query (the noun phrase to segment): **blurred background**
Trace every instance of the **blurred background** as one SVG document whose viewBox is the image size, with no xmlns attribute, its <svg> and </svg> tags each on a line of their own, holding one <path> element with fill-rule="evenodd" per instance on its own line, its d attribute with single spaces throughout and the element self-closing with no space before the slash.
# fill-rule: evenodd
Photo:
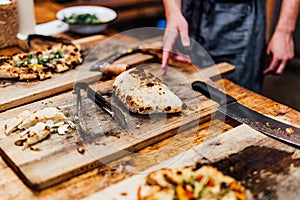
<svg viewBox="0 0 300 200">
<path fill-rule="evenodd" d="M 162 4 L 162 0 L 90 0 L 52 0 L 59 3 L 67 5 L 89 4 L 106 6 L 115 9 L 118 13 L 118 17 L 116 21 L 112 23 L 110 27 L 118 32 L 140 27 L 150 27 L 161 26 L 162 21 L 164 18 L 164 9 Z M 277 76 L 269 75 L 265 77 L 262 94 L 279 102 L 287 105 L 297 110 L 300 110 L 300 23 L 299 16 L 296 31 L 294 35 L 295 43 L 295 57 L 288 65 L 283 75 Z M 274 28 L 278 19 L 281 0 L 267 0 L 267 25 L 266 40 L 268 41 L 274 30 Z"/>
</svg>

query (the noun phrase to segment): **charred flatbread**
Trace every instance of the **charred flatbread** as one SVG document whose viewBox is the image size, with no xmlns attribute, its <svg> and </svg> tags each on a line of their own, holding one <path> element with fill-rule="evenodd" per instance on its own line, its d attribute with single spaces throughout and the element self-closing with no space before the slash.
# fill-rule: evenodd
<svg viewBox="0 0 300 200">
<path fill-rule="evenodd" d="M 131 112 L 140 114 L 163 113 L 177 113 L 182 111 L 184 104 L 179 97 L 175 94 L 158 78 L 148 71 L 141 68 L 134 68 L 124 72 L 117 76 L 113 84 L 114 92 L 117 97 Z"/>
</svg>

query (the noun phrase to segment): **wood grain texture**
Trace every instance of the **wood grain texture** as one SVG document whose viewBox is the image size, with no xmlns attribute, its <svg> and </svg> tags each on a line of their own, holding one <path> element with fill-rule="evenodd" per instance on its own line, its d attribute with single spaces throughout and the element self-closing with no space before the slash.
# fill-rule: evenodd
<svg viewBox="0 0 300 200">
<path fill-rule="evenodd" d="M 0 185 L 0 190 L 3 191 L 1 198 L 5 199 L 67 199 L 78 200 L 91 195 L 132 176 L 173 157 L 189 149 L 202 143 L 202 142 L 221 135 L 225 131 L 230 130 L 239 124 L 230 119 L 224 121 L 215 120 L 202 123 L 196 127 L 197 131 L 194 134 L 194 129 L 185 131 L 182 133 L 165 139 L 157 143 L 148 146 L 139 151 L 135 154 L 131 154 L 118 159 L 105 166 L 94 169 L 39 192 L 35 192 L 28 188 L 14 172 L 4 163 L 2 159 L 0 161 L 1 176 Z M 223 79 L 216 82 L 217 86 L 224 87 L 225 91 L 237 99 L 245 105 L 261 113 L 276 116 L 281 116 L 296 124 L 300 124 L 299 112 L 296 111 L 289 107 L 273 101 L 255 93 L 249 91 L 227 80 Z M 66 101 L 58 102 L 61 96 L 67 94 L 65 93 L 32 104 L 28 104 L 26 108 L 35 109 L 47 106 L 63 106 L 68 103 Z M 19 112 L 24 110 L 25 106 L 20 107 L 6 111 L 7 116 L 14 116 L 14 112 Z M 6 118 L 5 116 L 1 115 L 0 121 Z M 253 105 L 254 100 L 257 105 Z M 215 130 L 210 128 L 215 126 Z M 70 94 L 69 98 L 73 98 Z"/>
<path fill-rule="evenodd" d="M 123 200 L 136 199 L 138 186 L 143 180 L 146 175 L 151 172 L 165 167 L 172 168 L 178 168 L 186 166 L 194 166 L 196 163 L 209 164 L 217 168 L 225 174 L 233 177 L 239 181 L 247 190 L 247 195 L 249 199 L 297 199 L 298 189 L 294 186 L 299 185 L 300 179 L 299 169 L 300 167 L 300 151 L 267 137 L 245 125 L 241 125 L 219 136 L 207 141 L 164 162 L 148 169 L 123 181 L 109 187 L 90 196 L 84 199 Z"/>
<path fill-rule="evenodd" d="M 52 78 L 42 81 L 37 81 L 23 82 L 11 80 L 7 80 L 3 79 L 1 81 L 1 85 L 5 85 L 0 89 L 0 112 L 8 109 L 14 107 L 30 102 L 50 96 L 68 90 L 72 88 L 75 81 L 77 81 L 79 71 L 81 67 L 77 67 L 76 69 L 65 72 L 60 74 L 54 73 Z M 94 72 L 87 72 L 81 75 L 82 80 L 88 79 L 96 81 L 100 73 Z M 101 35 L 96 37 L 91 37 L 89 41 L 99 42 L 104 40 L 106 37 Z"/>
<path fill-rule="evenodd" d="M 161 70 L 159 62 L 141 66 L 153 73 L 164 81 L 172 91 L 180 97 L 185 103 L 188 109 L 184 110 L 181 114 L 169 115 L 160 115 L 140 116 L 123 110 L 131 126 L 129 130 L 121 130 L 113 120 L 99 108 L 94 105 L 90 99 L 83 97 L 81 109 L 78 116 L 83 132 L 75 131 L 62 136 L 57 134 L 52 134 L 48 139 L 34 146 L 41 151 L 23 150 L 13 144 L 18 136 L 14 134 L 8 137 L 4 137 L 0 142 L 1 150 L 0 152 L 4 159 L 21 178 L 27 185 L 35 190 L 41 190 L 94 168 L 99 166 L 108 164 L 114 160 L 137 151 L 147 146 L 160 141 L 166 138 L 179 134 L 187 129 L 196 130 L 194 127 L 198 124 L 208 120 L 211 113 L 215 112 L 217 104 L 210 100 L 193 91 L 190 86 L 192 81 L 200 77 L 198 73 L 203 73 L 213 77 L 221 71 L 225 72 L 232 69 L 231 65 L 222 64 L 212 67 L 220 70 L 212 70 L 208 68 L 201 70 L 197 73 L 193 72 L 191 74 L 187 68 L 178 67 L 170 68 L 167 76 L 161 76 Z M 69 92 L 49 100 L 48 103 L 38 102 L 9 110 L 0 114 L 0 120 L 12 117 L 23 109 L 36 110 L 43 107 L 58 106 L 68 116 L 73 117 L 76 112 L 76 97 Z M 90 85 L 112 103 L 117 104 L 115 100 L 111 99 L 112 84 L 114 80 L 106 80 Z M 84 147 L 86 153 L 81 154 L 76 150 L 80 147 Z"/>
<path fill-rule="evenodd" d="M 94 169 L 39 192 L 31 191 L 12 170 L 4 163 L 3 159 L 0 159 L 0 183 L 1 199 L 18 199 L 22 200 L 27 199 L 67 199 L 78 200 L 93 194 L 133 175 L 131 168 L 134 167 L 134 172 L 141 172 L 178 154 L 213 137 L 219 136 L 223 133 L 208 129 L 212 123 L 221 130 L 226 131 L 237 125 L 233 120 L 227 119 L 225 123 L 221 122 L 209 121 L 201 124 L 197 127 L 197 133 L 194 133 L 194 129 L 185 131 L 181 134 L 170 137 L 152 145 L 147 146 L 135 154 L 125 156 L 109 164 L 108 166 Z M 221 80 L 217 82 L 218 88 L 223 88 L 229 94 L 236 98 L 243 104 L 261 113 L 270 115 L 283 117 L 296 124 L 300 124 L 300 113 L 289 107 L 257 94 L 249 91 L 227 80 Z M 25 109 L 39 109 L 48 106 L 58 106 L 65 107 L 73 96 L 69 94 L 65 99 L 60 97 L 66 95 L 64 91 L 62 94 L 33 103 L 5 111 L 5 115 L 0 115 L 0 120 L 8 118 Z M 45 2 L 55 2 L 50 0 L 36 0 L 35 2 L 42 5 L 36 14 L 38 23 L 47 22 L 56 18 L 54 13 L 62 7 L 48 6 Z M 296 191 L 299 187 L 298 179 L 291 177 L 282 181 L 282 187 L 277 187 L 277 191 L 282 195 L 287 195 L 285 199 L 298 199 L 298 196 L 294 197 L 290 195 L 290 190 Z M 12 52 L 20 52 L 19 48 L 15 47 L 10 49 L 0 50 L 0 54 L 8 55 Z M 79 37 L 68 32 L 67 34 L 77 38 Z M 273 142 L 273 140 L 267 142 L 263 139 L 263 144 Z M 110 89 L 107 85 L 104 90 Z M 119 1 L 110 1 L 114 3 Z M 276 163 L 273 167 L 277 167 Z"/>
<path fill-rule="evenodd" d="M 83 52 L 86 56 L 85 60 L 82 65 L 78 66 L 74 69 L 61 73 L 54 73 L 52 78 L 41 81 L 36 80 L 34 81 L 24 82 L 2 79 L 0 83 L 1 90 L 0 91 L 0 111 L 2 111 L 37 100 L 51 96 L 58 93 L 72 89 L 75 82 L 81 81 L 92 82 L 100 80 L 102 76 L 102 73 L 89 70 L 90 65 L 97 59 L 101 59 L 117 51 L 121 48 L 124 48 L 136 45 L 137 40 L 131 37 L 119 35 L 107 41 L 107 37 L 102 35 L 97 35 L 86 38 L 82 38 L 74 41 L 75 44 L 79 44 L 82 48 Z M 150 59 L 149 55 L 140 55 L 140 56 L 123 59 L 123 63 L 130 65 L 138 64 L 146 61 Z M 96 46 L 98 49 L 94 49 Z"/>
</svg>

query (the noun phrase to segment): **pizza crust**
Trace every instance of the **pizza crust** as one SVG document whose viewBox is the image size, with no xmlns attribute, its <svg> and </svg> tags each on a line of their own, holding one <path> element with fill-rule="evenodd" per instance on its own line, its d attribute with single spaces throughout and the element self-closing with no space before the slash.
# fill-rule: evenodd
<svg viewBox="0 0 300 200">
<path fill-rule="evenodd" d="M 25 129 L 30 127 L 33 126 L 39 122 L 45 122 L 49 120 L 51 120 L 55 123 L 66 120 L 66 117 L 58 108 L 54 107 L 47 107 L 49 108 L 45 108 L 34 113 L 22 121 L 18 126 L 19 129 Z"/>
<path fill-rule="evenodd" d="M 48 137 L 52 133 L 58 133 L 59 135 L 63 135 L 70 130 L 69 128 L 73 129 L 77 128 L 75 124 L 69 120 L 67 118 L 61 110 L 55 107 L 49 107 L 36 111 L 32 111 L 26 110 L 14 117 L 1 122 L 0 123 L 0 138 L 7 137 L 12 134 L 18 134 L 19 138 L 15 141 L 15 145 L 19 146 L 23 146 L 23 150 L 43 140 Z"/>
<path fill-rule="evenodd" d="M 146 176 L 143 183 L 140 184 L 137 194 L 139 200 L 154 200 L 175 199 L 182 200 L 201 199 L 205 199 L 236 200 L 242 200 L 246 199 L 246 194 L 245 190 L 236 180 L 229 176 L 223 174 L 215 168 L 211 166 L 206 165 L 196 170 L 194 167 L 186 167 L 177 169 L 165 168 L 152 172 Z"/>
<path fill-rule="evenodd" d="M 2 132 L 6 135 L 8 135 L 10 134 L 17 129 L 18 125 L 20 124 L 27 118 L 31 115 L 34 114 L 28 110 L 26 110 L 14 117 L 1 122 L 0 123 L 0 132 Z"/>
<path fill-rule="evenodd" d="M 0 78 L 7 79 L 18 79 L 22 81 L 26 80 L 30 80 L 37 79 L 42 80 L 47 79 L 52 77 L 52 72 L 61 73 L 74 68 L 82 63 L 83 59 L 82 55 L 81 55 L 79 46 L 71 44 L 56 44 L 52 46 L 41 51 L 32 52 L 28 53 L 23 53 L 15 54 L 11 56 L 4 56 L 0 57 Z"/>
<path fill-rule="evenodd" d="M 117 76 L 113 84 L 114 92 L 117 97 L 131 112 L 140 114 L 163 113 L 177 113 L 182 111 L 184 104 L 177 95 L 174 94 L 163 82 L 148 71 L 147 71 L 142 68 L 134 68 L 124 72 Z"/>
<path fill-rule="evenodd" d="M 51 129 L 51 127 L 45 123 L 41 122 L 39 122 L 34 125 L 35 126 L 30 127 L 27 129 L 20 133 L 20 140 L 23 144 L 22 143 L 23 149 L 24 149 L 41 141 L 47 137 L 50 133 Z"/>
</svg>

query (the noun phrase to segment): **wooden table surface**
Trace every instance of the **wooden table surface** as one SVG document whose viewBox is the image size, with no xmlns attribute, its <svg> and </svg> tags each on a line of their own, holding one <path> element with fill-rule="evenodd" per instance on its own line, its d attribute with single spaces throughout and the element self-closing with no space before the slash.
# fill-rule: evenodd
<svg viewBox="0 0 300 200">
<path fill-rule="evenodd" d="M 227 118 L 224 122 L 216 119 L 202 124 L 198 128 L 199 134 L 195 135 L 191 135 L 188 130 L 180 134 L 180 139 L 169 138 L 141 150 L 133 156 L 126 156 L 113 162 L 108 165 L 98 169 L 95 169 L 66 181 L 62 183 L 39 192 L 35 192 L 29 189 L 7 165 L 1 158 L 0 161 L 0 199 L 81 199 L 89 196 L 113 184 L 132 176 L 134 174 L 128 170 L 123 170 L 122 167 L 134 164 L 136 171 L 142 171 L 181 153 L 183 149 L 187 150 L 197 145 L 210 138 L 215 137 L 214 133 L 206 132 L 207 137 L 203 137 L 202 133 L 208 130 L 211 124 L 220 127 L 225 132 L 240 124 Z M 226 92 L 239 100 L 239 102 L 261 113 L 276 116 L 280 116 L 285 118 L 291 122 L 296 124 L 300 124 L 300 113 L 287 106 L 280 104 L 260 95 L 245 89 L 225 79 L 215 81 L 218 86 L 223 84 Z M 55 19 L 55 12 L 64 6 L 48 1 L 36 0 L 36 17 L 38 23 L 45 22 Z M 13 47 L 0 51 L 8 53 L 20 51 L 17 47 Z M 150 159 L 146 156 L 149 152 L 158 155 Z M 177 145 L 180 145 L 180 148 L 172 148 Z"/>
</svg>

